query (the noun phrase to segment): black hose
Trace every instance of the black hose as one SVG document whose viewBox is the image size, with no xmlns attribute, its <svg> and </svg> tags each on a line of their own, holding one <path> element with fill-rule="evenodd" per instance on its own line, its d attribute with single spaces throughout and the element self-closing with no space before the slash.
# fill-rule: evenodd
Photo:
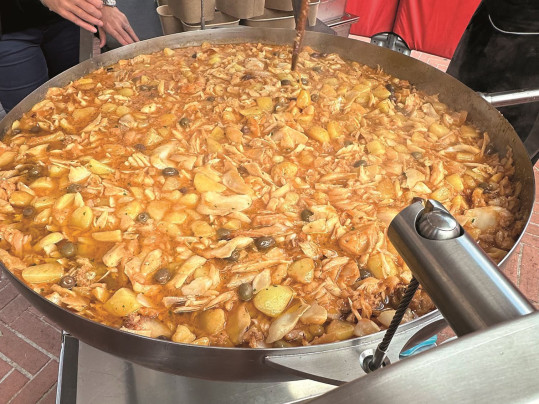
<svg viewBox="0 0 539 404">
<path fill-rule="evenodd" d="M 373 371 L 379 368 L 382 364 L 385 357 L 385 354 L 394 335 L 398 327 L 402 320 L 406 310 L 419 286 L 419 282 L 413 277 L 409 284 L 404 295 L 401 300 L 392 320 L 384 336 L 382 341 L 378 346 L 369 365 L 369 369 Z"/>
</svg>

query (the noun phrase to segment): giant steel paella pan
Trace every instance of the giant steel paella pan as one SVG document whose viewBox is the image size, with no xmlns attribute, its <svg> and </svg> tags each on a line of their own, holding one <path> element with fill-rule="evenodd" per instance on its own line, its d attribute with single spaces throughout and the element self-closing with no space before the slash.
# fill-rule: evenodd
<svg viewBox="0 0 539 404">
<path fill-rule="evenodd" d="M 27 287 L 2 266 L 3 270 L 23 296 L 59 326 L 84 342 L 99 349 L 155 369 L 176 374 L 213 380 L 256 381 L 282 381 L 305 377 L 336 384 L 354 379 L 363 374 L 358 359 L 362 351 L 376 346 L 382 338 L 383 332 L 349 340 L 322 345 L 280 349 L 225 348 L 182 344 L 131 334 L 89 320 L 57 306 Z M 507 146 L 512 147 L 516 166 L 515 179 L 521 182 L 523 190 L 535 190 L 533 168 L 524 146 L 511 126 L 496 109 L 468 87 L 442 72 L 417 60 L 383 48 L 350 39 L 311 32 L 306 32 L 305 44 L 323 52 L 340 54 L 344 58 L 374 67 L 380 66 L 389 74 L 409 81 L 418 89 L 430 94 L 440 94 L 440 100 L 455 110 L 467 110 L 469 121 L 488 132 L 497 151 L 505 151 Z M 203 41 L 218 44 L 257 42 L 280 45 L 292 43 L 296 31 L 287 30 L 239 28 L 186 33 L 156 38 L 120 48 L 84 62 L 55 77 L 30 94 L 0 122 L 0 133 L 4 133 L 10 124 L 43 98 L 50 87 L 61 87 L 101 67 L 129 58 L 161 50 L 166 47 L 173 48 L 200 45 Z M 436 333 L 446 324 L 437 310 L 400 327 L 389 355 L 389 360 L 396 360 L 400 351 Z M 533 191 L 521 194 L 522 215 L 529 221 L 534 201 Z"/>
</svg>

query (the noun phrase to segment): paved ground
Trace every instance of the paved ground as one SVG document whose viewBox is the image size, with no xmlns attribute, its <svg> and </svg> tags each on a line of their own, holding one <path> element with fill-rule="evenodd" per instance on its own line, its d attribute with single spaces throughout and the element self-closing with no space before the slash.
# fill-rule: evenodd
<svg viewBox="0 0 539 404">
<path fill-rule="evenodd" d="M 18 403 L 23 404 L 34 403 L 47 404 L 55 402 L 57 373 L 61 341 L 61 332 L 30 305 L 25 299 L 18 295 L 15 288 L 0 274 L 0 404 L 9 403 Z M 539 301 L 539 232 L 539 205 L 536 204 L 532 220 L 522 241 L 506 267 L 505 272 L 514 283 L 522 290 L 525 295 L 537 305 Z M 444 71 L 446 71 L 449 60 L 435 56 L 413 51 L 411 55 Z M 536 185 L 539 183 L 539 164 L 535 169 Z M 439 335 L 444 339 L 451 335 L 450 330 Z M 537 202 L 539 191 L 539 185 L 535 189 Z"/>
</svg>

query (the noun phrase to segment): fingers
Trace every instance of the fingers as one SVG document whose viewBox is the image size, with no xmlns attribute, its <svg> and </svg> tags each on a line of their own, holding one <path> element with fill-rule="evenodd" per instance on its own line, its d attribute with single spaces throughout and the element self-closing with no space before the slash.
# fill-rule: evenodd
<svg viewBox="0 0 539 404">
<path fill-rule="evenodd" d="M 63 17 L 71 21 L 77 25 L 93 33 L 96 33 L 97 31 L 95 27 L 91 25 L 84 21 L 75 14 L 69 11 L 63 11 L 59 14 Z"/>
<path fill-rule="evenodd" d="M 102 26 L 104 23 L 100 20 L 101 16 L 98 18 L 90 14 L 83 9 L 77 6 L 73 12 L 75 14 L 81 19 L 93 25 Z"/>
<path fill-rule="evenodd" d="M 132 42 L 138 42 L 139 40 L 138 36 L 136 34 L 130 25 L 128 23 L 126 30 L 132 40 Z"/>
<path fill-rule="evenodd" d="M 103 28 L 100 27 L 98 28 L 100 41 L 99 45 L 101 49 L 104 45 L 105 45 L 107 40 L 106 33 Z"/>
<path fill-rule="evenodd" d="M 103 5 L 102 0 L 84 0 L 88 3 L 92 5 L 99 10 L 103 8 Z"/>
</svg>

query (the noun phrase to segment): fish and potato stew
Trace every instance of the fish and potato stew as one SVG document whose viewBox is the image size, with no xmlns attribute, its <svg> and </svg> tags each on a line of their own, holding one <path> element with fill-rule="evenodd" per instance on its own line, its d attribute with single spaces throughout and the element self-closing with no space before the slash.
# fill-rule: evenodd
<svg viewBox="0 0 539 404">
<path fill-rule="evenodd" d="M 304 48 L 296 72 L 290 73 L 290 47 L 259 44 L 204 45 L 141 55 L 97 70 L 62 88 L 50 88 L 45 98 L 11 125 L 0 145 L 0 261 L 24 283 L 50 301 L 87 318 L 131 333 L 183 343 L 231 347 L 285 347 L 327 343 L 371 334 L 387 327 L 412 274 L 387 238 L 387 227 L 394 216 L 417 196 L 442 202 L 495 261 L 500 261 L 512 247 L 525 222 L 518 214 L 521 185 L 511 180 L 514 170 L 511 150 L 496 151 L 489 143 L 489 136 L 467 122 L 467 113 L 452 111 L 435 96 L 422 93 L 409 83 L 376 69 Z M 426 293 L 419 289 L 406 315 L 406 322 L 435 308 Z"/>
</svg>

